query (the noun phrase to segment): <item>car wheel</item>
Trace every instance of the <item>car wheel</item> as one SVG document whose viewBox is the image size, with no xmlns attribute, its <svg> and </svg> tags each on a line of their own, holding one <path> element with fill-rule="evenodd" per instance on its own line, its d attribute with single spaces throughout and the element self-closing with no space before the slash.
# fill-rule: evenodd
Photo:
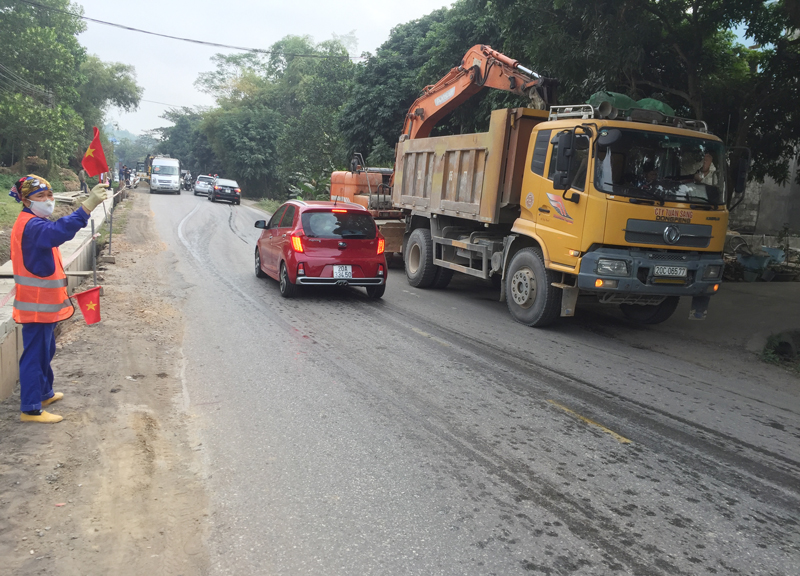
<svg viewBox="0 0 800 576">
<path fill-rule="evenodd" d="M 433 284 L 436 272 L 436 268 L 433 263 L 432 251 L 432 242 L 430 230 L 422 228 L 418 228 L 413 231 L 408 239 L 405 256 L 405 268 L 408 281 L 410 285 L 421 288 L 428 288 Z"/>
<path fill-rule="evenodd" d="M 549 325 L 560 316 L 560 289 L 551 285 L 557 281 L 556 274 L 545 267 L 543 256 L 539 248 L 524 248 L 515 254 L 510 263 L 506 276 L 506 300 L 509 311 L 514 319 L 523 324 L 534 327 L 541 327 Z"/>
<path fill-rule="evenodd" d="M 195 190 L 193 193 L 196 197 L 198 194 Z"/>
<path fill-rule="evenodd" d="M 381 285 L 367 286 L 366 291 L 368 296 L 373 299 L 380 299 L 384 295 L 386 286 L 385 283 Z"/>
<path fill-rule="evenodd" d="M 291 298 L 297 295 L 298 287 L 290 281 L 285 263 L 286 262 L 282 262 L 280 268 L 279 284 L 281 295 L 285 298 Z"/>
<path fill-rule="evenodd" d="M 667 298 L 659 304 L 654 306 L 648 305 L 647 306 L 632 304 L 621 304 L 620 309 L 624 316 L 628 319 L 636 323 L 647 325 L 652 325 L 662 323 L 671 317 L 675 311 L 679 303 L 679 297 L 673 296 Z"/>
<path fill-rule="evenodd" d="M 152 188 L 150 188 L 149 193 L 152 194 L 154 193 Z"/>
<path fill-rule="evenodd" d="M 268 276 L 261 267 L 260 254 L 258 249 L 256 246 L 255 253 L 255 273 L 256 277 L 261 278 L 265 278 Z"/>
<path fill-rule="evenodd" d="M 214 196 L 213 195 L 209 195 L 209 199 L 211 202 L 215 202 Z"/>
</svg>

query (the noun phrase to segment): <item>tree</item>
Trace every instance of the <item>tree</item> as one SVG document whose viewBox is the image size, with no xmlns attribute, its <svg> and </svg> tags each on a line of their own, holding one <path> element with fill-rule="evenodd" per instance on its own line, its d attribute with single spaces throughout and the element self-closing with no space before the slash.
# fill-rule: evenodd
<svg viewBox="0 0 800 576">
<path fill-rule="evenodd" d="M 130 167 L 134 167 L 138 161 L 143 161 L 147 156 L 155 151 L 158 144 L 157 140 L 151 136 L 147 135 L 142 135 L 132 139 L 128 138 L 124 138 L 113 148 L 118 161 Z"/>
<path fill-rule="evenodd" d="M 95 57 L 88 57 L 76 37 L 85 30 L 81 9 L 65 0 L 40 0 L 37 6 L 10 0 L 0 0 L 0 32 L 4 45 L 0 58 L 0 160 L 9 163 L 29 154 L 39 155 L 48 159 L 48 170 L 56 163 L 63 163 L 71 158 L 76 165 L 90 139 L 92 125 L 102 126 L 103 114 L 109 105 L 116 105 L 128 110 L 137 107 L 141 90 L 136 84 L 132 67 L 119 64 L 105 64 Z"/>
<path fill-rule="evenodd" d="M 135 70 L 133 66 L 117 63 L 107 63 L 100 60 L 97 56 L 90 55 L 80 64 L 78 82 L 76 88 L 78 95 L 73 107 L 83 120 L 85 134 L 90 134 L 93 126 L 102 126 L 106 111 L 112 105 L 127 111 L 135 110 L 138 106 L 143 90 L 136 82 Z M 89 139 L 83 143 L 88 144 Z"/>
<path fill-rule="evenodd" d="M 339 120 L 339 126 L 350 153 L 359 152 L 368 157 L 379 138 L 392 145 L 397 141 L 408 108 L 425 84 L 418 81 L 418 73 L 429 56 L 419 49 L 426 35 L 433 25 L 444 20 L 447 10 L 439 9 L 417 20 L 393 28 L 388 39 L 377 51 L 376 56 L 369 55 L 366 63 L 358 66 L 354 75 L 352 91 L 349 99 L 342 108 Z"/>
<path fill-rule="evenodd" d="M 767 175 L 782 183 L 788 176 L 788 165 L 800 143 L 800 120 L 797 113 L 799 28 L 797 1 L 713 0 L 702 2 L 683 0 L 495 0 L 493 10 L 504 31 L 505 48 L 530 59 L 533 64 L 562 80 L 562 101 L 582 102 L 592 93 L 602 89 L 623 92 L 635 98 L 654 96 L 668 102 L 679 114 L 706 121 L 712 131 L 734 146 L 749 146 L 754 152 L 753 175 L 760 180 Z M 758 45 L 750 49 L 738 43 L 729 29 L 741 24 Z M 514 16 L 522 13 L 537 14 L 543 17 L 522 19 Z"/>
<path fill-rule="evenodd" d="M 337 40 L 316 43 L 308 36 L 287 36 L 270 47 L 269 54 L 217 55 L 211 59 L 217 70 L 200 74 L 195 86 L 217 97 L 217 107 L 203 114 L 200 129 L 229 176 L 245 180 L 250 194 L 266 194 L 275 198 L 283 198 L 290 187 L 311 182 L 322 183 L 333 169 L 345 165 L 348 156 L 338 124 L 341 106 L 349 97 L 354 69 L 346 47 Z M 342 38 L 352 46 L 357 41 L 351 34 Z M 163 132 L 171 141 L 175 130 Z"/>
<path fill-rule="evenodd" d="M 169 109 L 161 117 L 169 121 L 174 125 L 157 130 L 157 134 L 161 139 L 157 146 L 157 150 L 170 156 L 181 160 L 182 164 L 194 174 L 222 173 L 223 165 L 213 150 L 206 134 L 201 130 L 205 112 L 184 107 L 180 109 Z M 155 146 L 147 152 L 157 151 Z"/>
</svg>

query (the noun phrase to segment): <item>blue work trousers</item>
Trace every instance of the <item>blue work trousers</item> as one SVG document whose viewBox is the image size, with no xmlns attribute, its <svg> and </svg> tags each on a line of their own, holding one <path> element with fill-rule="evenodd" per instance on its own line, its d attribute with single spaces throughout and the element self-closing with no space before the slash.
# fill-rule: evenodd
<svg viewBox="0 0 800 576">
<path fill-rule="evenodd" d="M 54 331 L 57 323 L 26 323 L 22 325 L 23 344 L 24 348 L 20 361 L 20 399 L 22 412 L 41 409 L 41 402 L 54 396 L 53 386 L 54 375 L 50 365 L 56 351 L 56 347 Z"/>
</svg>

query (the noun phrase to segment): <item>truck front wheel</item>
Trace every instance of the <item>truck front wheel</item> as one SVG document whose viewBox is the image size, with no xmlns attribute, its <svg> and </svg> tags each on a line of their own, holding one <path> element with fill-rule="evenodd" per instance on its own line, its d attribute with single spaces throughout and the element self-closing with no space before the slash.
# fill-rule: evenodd
<svg viewBox="0 0 800 576">
<path fill-rule="evenodd" d="M 407 242 L 405 254 L 405 268 L 408 281 L 411 286 L 422 288 L 427 288 L 431 286 L 435 279 L 436 271 L 436 267 L 433 263 L 433 248 L 430 230 L 423 228 L 417 228 L 410 235 Z"/>
<path fill-rule="evenodd" d="M 557 281 L 556 274 L 545 267 L 543 256 L 539 248 L 524 248 L 514 255 L 506 272 L 506 301 L 510 313 L 515 320 L 523 324 L 534 327 L 543 327 L 552 323 L 560 316 L 560 289 L 551 285 Z"/>
<path fill-rule="evenodd" d="M 672 316 L 678 306 L 679 300 L 678 296 L 668 297 L 658 305 L 651 306 L 647 306 L 632 304 L 621 304 L 620 309 L 624 316 L 631 321 L 641 324 L 650 325 L 662 323 Z"/>
</svg>

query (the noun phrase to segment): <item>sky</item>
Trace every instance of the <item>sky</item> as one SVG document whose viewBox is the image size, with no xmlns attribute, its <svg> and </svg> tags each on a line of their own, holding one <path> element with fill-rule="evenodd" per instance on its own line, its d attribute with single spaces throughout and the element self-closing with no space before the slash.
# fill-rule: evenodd
<svg viewBox="0 0 800 576">
<path fill-rule="evenodd" d="M 169 35 L 239 46 L 267 49 L 275 42 L 288 35 L 310 35 L 317 43 L 332 38 L 333 34 L 344 35 L 354 30 L 359 42 L 356 55 L 364 51 L 374 52 L 386 40 L 393 26 L 416 19 L 438 8 L 451 5 L 452 0 L 353 0 L 338 2 L 334 0 L 160 0 L 140 0 L 136 2 L 113 0 L 75 0 L 84 10 L 87 17 Z M 170 106 L 211 106 L 215 103 L 210 96 L 197 91 L 193 85 L 199 73 L 212 70 L 211 57 L 217 53 L 238 53 L 233 51 L 151 36 L 87 21 L 87 30 L 79 36 L 80 43 L 103 61 L 129 64 L 135 66 L 138 84 L 145 89 L 138 111 L 129 113 L 113 108 L 107 113 L 107 120 L 135 134 L 170 124 L 159 117 Z"/>
</svg>

